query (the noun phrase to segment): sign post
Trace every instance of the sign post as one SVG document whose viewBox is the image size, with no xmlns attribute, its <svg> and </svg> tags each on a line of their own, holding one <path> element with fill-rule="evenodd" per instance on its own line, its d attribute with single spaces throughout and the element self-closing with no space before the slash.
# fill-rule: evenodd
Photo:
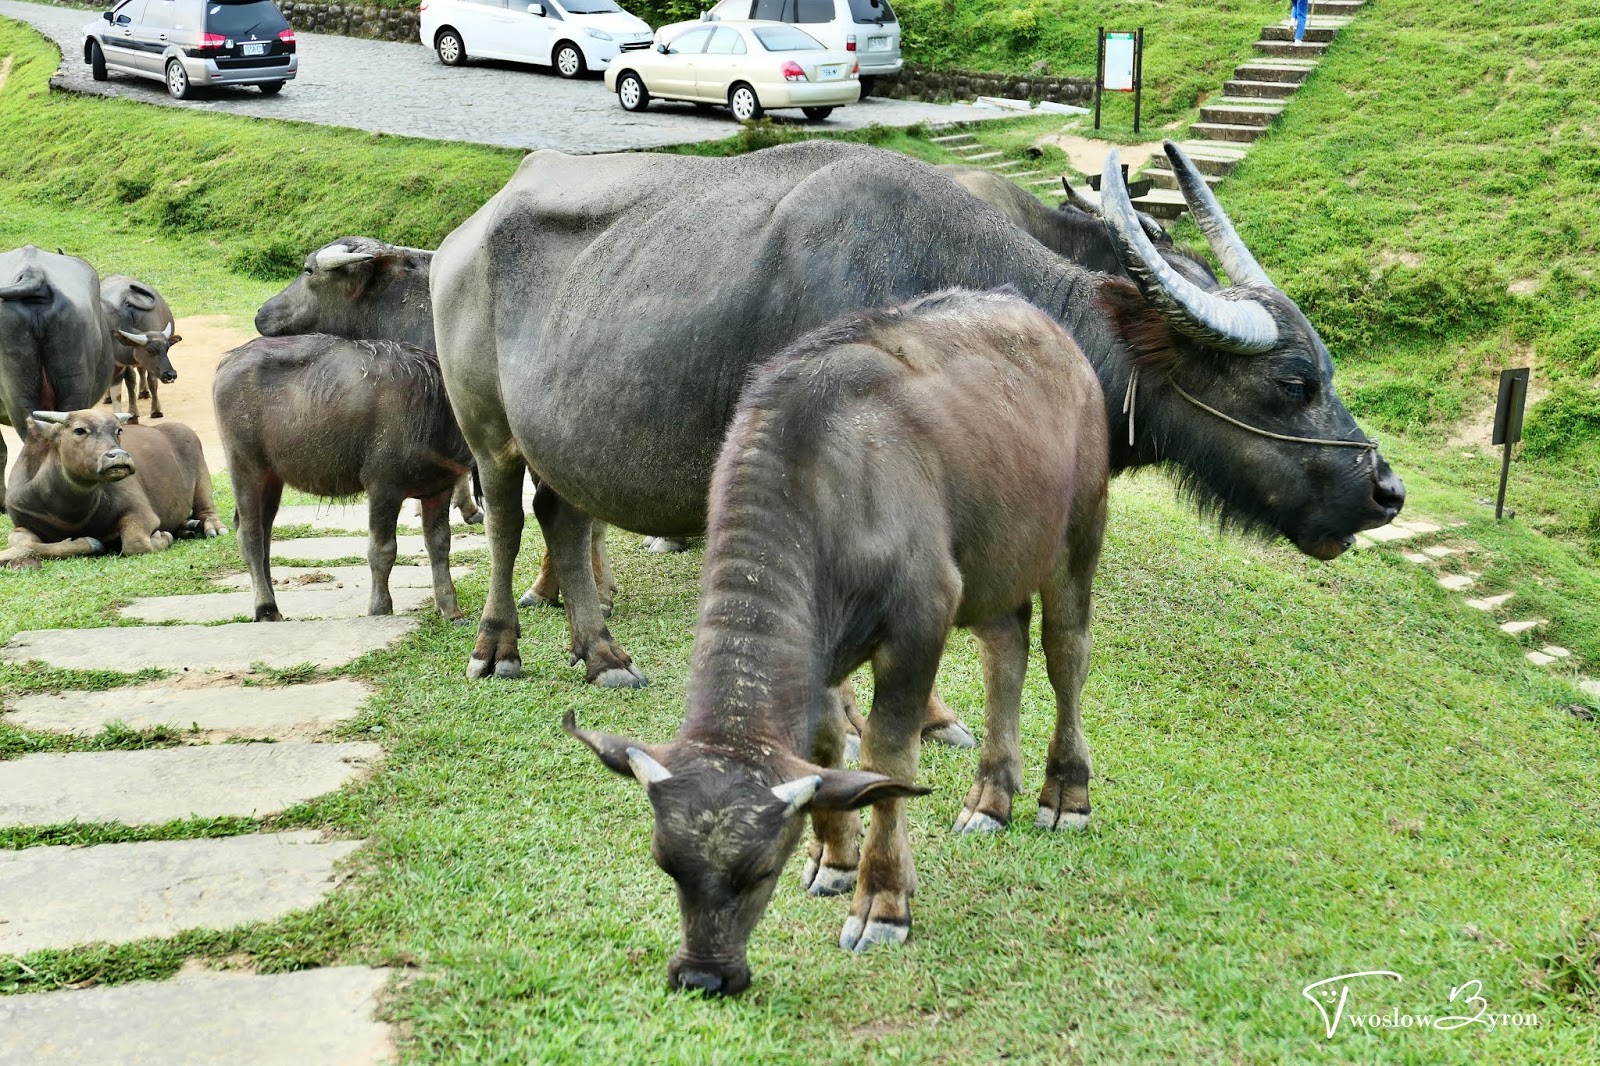
<svg viewBox="0 0 1600 1066">
<path fill-rule="evenodd" d="M 1505 369 L 1500 377 L 1498 399 L 1493 429 L 1492 445 L 1503 445 L 1504 449 L 1495 513 L 1497 521 L 1502 518 L 1513 446 L 1520 440 L 1530 372 L 1529 368 Z"/>
<path fill-rule="evenodd" d="M 1095 93 L 1095 128 L 1099 130 L 1101 123 L 1101 91 L 1130 91 L 1134 93 L 1134 132 L 1139 132 L 1141 123 L 1143 27 L 1133 32 L 1108 32 L 1101 26 L 1098 31 L 1096 88 Z"/>
</svg>

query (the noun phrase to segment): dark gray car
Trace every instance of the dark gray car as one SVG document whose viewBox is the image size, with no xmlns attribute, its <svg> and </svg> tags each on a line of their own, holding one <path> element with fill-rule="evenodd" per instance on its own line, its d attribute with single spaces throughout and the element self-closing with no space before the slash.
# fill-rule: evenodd
<svg viewBox="0 0 1600 1066">
<path fill-rule="evenodd" d="M 298 73 L 295 34 L 272 0 L 124 0 L 85 28 L 83 55 L 97 81 L 106 80 L 111 71 L 163 81 L 172 97 L 185 100 L 196 86 L 255 84 L 266 94 L 275 94 Z"/>
</svg>

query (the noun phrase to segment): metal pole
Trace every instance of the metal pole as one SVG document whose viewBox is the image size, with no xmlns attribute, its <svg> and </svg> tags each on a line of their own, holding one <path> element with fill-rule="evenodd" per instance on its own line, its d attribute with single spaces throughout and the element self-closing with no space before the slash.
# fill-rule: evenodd
<svg viewBox="0 0 1600 1066">
<path fill-rule="evenodd" d="M 1101 98 L 1104 68 L 1105 38 L 1105 31 L 1103 25 L 1098 28 L 1097 51 L 1097 69 L 1095 87 L 1095 112 L 1094 127 L 1097 131 L 1101 126 Z"/>
<path fill-rule="evenodd" d="M 1143 26 L 1138 28 L 1136 37 L 1134 78 L 1135 108 L 1133 129 L 1136 134 L 1140 131 L 1141 102 L 1142 92 L 1142 66 Z"/>
<path fill-rule="evenodd" d="M 1513 446 L 1513 442 L 1507 441 L 1503 446 L 1503 458 L 1496 504 L 1495 516 L 1497 521 L 1502 519 L 1510 464 Z"/>
</svg>

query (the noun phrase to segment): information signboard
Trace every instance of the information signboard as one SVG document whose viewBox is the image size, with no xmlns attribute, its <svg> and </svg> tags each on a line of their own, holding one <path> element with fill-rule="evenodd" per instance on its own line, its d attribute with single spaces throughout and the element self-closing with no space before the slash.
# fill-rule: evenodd
<svg viewBox="0 0 1600 1066">
<path fill-rule="evenodd" d="M 1105 63 L 1103 88 L 1110 91 L 1133 91 L 1135 87 L 1135 46 L 1136 38 L 1134 33 L 1108 32 L 1105 39 Z"/>
<path fill-rule="evenodd" d="M 1095 128 L 1099 130 L 1101 119 L 1101 95 L 1103 91 L 1132 92 L 1134 96 L 1134 132 L 1140 131 L 1142 77 L 1143 28 L 1130 32 L 1106 32 L 1104 27 L 1098 27 L 1097 64 L 1095 91 Z"/>
</svg>

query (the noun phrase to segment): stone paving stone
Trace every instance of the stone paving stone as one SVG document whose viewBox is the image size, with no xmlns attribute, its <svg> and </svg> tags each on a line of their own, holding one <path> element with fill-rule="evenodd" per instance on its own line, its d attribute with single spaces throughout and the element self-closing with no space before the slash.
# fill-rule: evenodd
<svg viewBox="0 0 1600 1066">
<path fill-rule="evenodd" d="M 1600 680 L 1584 678 L 1579 680 L 1579 687 L 1581 691 L 1588 695 L 1595 697 L 1600 698 Z"/>
<path fill-rule="evenodd" d="M 1492 596 L 1477 598 L 1470 598 L 1466 601 L 1467 605 L 1475 609 L 1486 611 L 1493 611 L 1508 602 L 1514 597 L 1514 593 L 1509 592 Z"/>
<path fill-rule="evenodd" d="M 1535 665 L 1542 666 L 1547 666 L 1557 661 L 1555 657 L 1549 655 L 1539 651 L 1530 651 L 1526 653 L 1526 658 Z"/>
<path fill-rule="evenodd" d="M 392 1061 L 395 1051 L 389 1028 L 374 1018 L 389 972 L 365 967 L 338 967 L 272 975 L 187 970 L 168 980 L 25 995 L 0 997 L 0 1063 L 37 1066 L 369 1066 Z"/>
<path fill-rule="evenodd" d="M 1545 645 L 1540 649 L 1542 653 L 1554 659 L 1560 659 L 1570 657 L 1572 653 L 1570 650 L 1560 646 L 1550 645 Z"/>
<path fill-rule="evenodd" d="M 370 569 L 366 564 L 317 567 L 272 566 L 273 587 L 281 592 L 286 589 L 323 590 L 344 587 L 368 588 L 370 584 Z M 432 589 L 431 567 L 420 564 L 397 564 L 391 570 L 389 583 L 391 590 L 407 587 Z M 214 579 L 213 584 L 224 588 L 248 590 L 253 588 L 251 577 L 247 572 Z M 471 566 L 451 566 L 450 571 L 453 580 L 459 581 L 473 570 Z"/>
<path fill-rule="evenodd" d="M 1418 518 L 1413 519 L 1401 518 L 1391 523 L 1393 527 L 1408 531 L 1412 534 L 1423 534 L 1437 532 L 1442 528 L 1439 524 L 1426 519 Z"/>
<path fill-rule="evenodd" d="M 0 659 L 16 662 L 37 660 L 59 668 L 133 672 L 146 668 L 176 670 L 247 671 L 258 661 L 276 669 L 311 663 L 324 668 L 342 665 L 403 638 L 420 624 L 415 617 L 394 616 L 269 623 L 232 623 L 215 626 L 152 626 L 18 632 L 0 651 Z"/>
<path fill-rule="evenodd" d="M 316 562 L 350 558 L 366 559 L 368 540 L 364 537 L 328 537 L 295 539 L 273 542 L 271 559 L 273 563 Z M 397 538 L 397 559 L 427 558 L 421 535 L 402 535 Z M 480 534 L 457 534 L 452 537 L 451 553 L 486 548 L 486 539 Z"/>
<path fill-rule="evenodd" d="M 209 686 L 193 688 L 145 687 L 96 692 L 69 692 L 21 697 L 11 701 L 11 712 L 0 721 L 24 729 L 92 735 L 114 720 L 137 729 L 165 726 L 227 732 L 252 737 L 278 734 L 303 728 L 329 725 L 357 716 L 371 693 L 367 687 L 353 680 L 339 679 L 320 683 L 272 687 Z"/>
<path fill-rule="evenodd" d="M 1402 557 L 1408 561 L 1417 564 L 1425 564 L 1431 561 L 1429 556 L 1421 553 L 1402 553 Z"/>
<path fill-rule="evenodd" d="M 137 599 L 119 611 L 122 618 L 155 623 L 174 622 L 205 623 L 254 618 L 254 592 L 243 592 L 199 594 Z M 331 585 L 325 589 L 310 587 L 277 591 L 276 598 L 280 613 L 287 619 L 357 618 L 368 614 L 369 588 Z M 432 603 L 432 589 L 391 585 L 390 590 L 395 614 L 407 613 Z"/>
<path fill-rule="evenodd" d="M 1445 588 L 1452 591 L 1461 591 L 1473 586 L 1474 580 L 1471 576 L 1460 574 L 1448 574 L 1438 578 L 1438 583 Z"/>
<path fill-rule="evenodd" d="M 1501 624 L 1500 629 L 1508 634 L 1515 635 L 1547 623 L 1546 619 L 1510 620 Z"/>
<path fill-rule="evenodd" d="M 1434 558 L 1442 558 L 1459 553 L 1459 549 L 1445 546 L 1432 546 L 1423 549 L 1423 553 Z"/>
<path fill-rule="evenodd" d="M 100 752 L 32 754 L 0 763 L 0 826 L 44 826 L 71 822 L 145 825 L 192 817 L 266 816 L 337 789 L 382 757 L 379 745 L 365 742 L 328 744 L 289 742 Z"/>
<path fill-rule="evenodd" d="M 1391 542 L 1406 539 L 1416 534 L 1416 530 L 1392 523 L 1391 524 L 1363 531 L 1362 535 L 1374 541 L 1381 542 Z"/>
<path fill-rule="evenodd" d="M 280 507 L 275 519 L 275 526 L 306 525 L 318 529 L 344 531 L 365 534 L 369 529 L 368 511 L 365 502 L 295 505 Z M 400 526 L 416 526 L 415 522 L 403 507 L 400 519 Z"/>
<path fill-rule="evenodd" d="M 320 830 L 220 838 L 114 844 L 89 847 L 47 846 L 0 853 L 0 956 L 105 942 L 115 944 L 175 935 L 187 929 L 225 929 L 251 922 L 274 920 L 292 911 L 308 909 L 336 887 L 334 864 L 363 845 L 362 841 L 320 842 Z"/>
</svg>

